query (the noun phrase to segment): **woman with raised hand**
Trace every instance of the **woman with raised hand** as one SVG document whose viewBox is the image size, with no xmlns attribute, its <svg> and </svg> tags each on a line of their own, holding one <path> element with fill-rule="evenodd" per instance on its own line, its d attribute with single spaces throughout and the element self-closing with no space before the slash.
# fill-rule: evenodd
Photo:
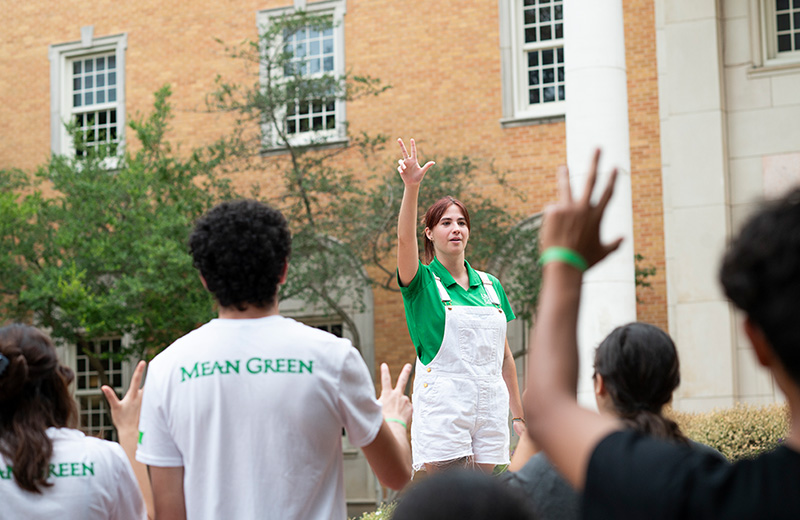
<svg viewBox="0 0 800 520">
<path fill-rule="evenodd" d="M 490 472 L 496 464 L 508 464 L 509 450 L 508 410 L 510 405 L 515 429 L 523 431 L 522 408 L 514 361 L 506 337 L 506 325 L 514 315 L 501 284 L 495 277 L 473 269 L 465 259 L 465 251 L 470 235 L 469 213 L 463 203 L 451 197 L 444 197 L 428 208 L 424 220 L 425 263 L 420 262 L 416 231 L 419 188 L 426 173 L 434 162 L 419 166 L 415 141 L 410 141 L 410 154 L 402 140 L 398 139 L 402 154 L 398 169 L 405 186 L 398 221 L 397 274 L 403 298 L 408 328 L 417 353 L 413 397 L 414 406 L 411 433 L 414 470 L 432 471 L 450 465 L 473 465 Z"/>
<path fill-rule="evenodd" d="M 144 502 L 131 467 L 120 445 L 85 435 L 72 427 L 77 421 L 77 408 L 67 386 L 75 379 L 72 369 L 60 364 L 50 338 L 36 328 L 18 323 L 0 328 L 0 495 L 0 514 L 4 518 L 84 520 L 103 519 L 146 519 Z"/>
</svg>

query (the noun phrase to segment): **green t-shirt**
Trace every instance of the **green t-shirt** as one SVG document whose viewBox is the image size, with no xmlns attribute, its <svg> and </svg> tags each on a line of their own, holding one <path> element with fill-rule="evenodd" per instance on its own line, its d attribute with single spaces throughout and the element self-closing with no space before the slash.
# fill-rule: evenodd
<svg viewBox="0 0 800 520">
<path fill-rule="evenodd" d="M 440 349 L 444 333 L 445 309 L 437 288 L 433 274 L 439 277 L 446 289 L 454 306 L 474 306 L 489 307 L 493 306 L 476 271 L 465 261 L 469 279 L 469 288 L 466 290 L 459 285 L 438 259 L 434 258 L 430 265 L 425 265 L 420 262 L 417 274 L 407 287 L 401 287 L 407 323 L 410 335 L 420 361 L 427 365 L 436 355 Z M 508 321 L 514 320 L 515 316 L 505 293 L 498 279 L 488 274 Z"/>
</svg>

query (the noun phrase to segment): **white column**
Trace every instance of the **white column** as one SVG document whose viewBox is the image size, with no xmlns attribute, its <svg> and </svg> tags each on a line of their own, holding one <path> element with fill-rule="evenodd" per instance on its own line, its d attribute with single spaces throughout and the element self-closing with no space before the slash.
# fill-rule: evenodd
<svg viewBox="0 0 800 520">
<path fill-rule="evenodd" d="M 594 348 L 616 326 L 636 320 L 629 132 L 623 16 L 622 0 L 569 0 L 564 2 L 566 87 L 567 114 L 566 121 L 567 159 L 573 193 L 582 193 L 593 150 L 600 146 L 602 153 L 598 185 L 604 186 L 612 167 L 619 171 L 615 192 L 602 223 L 601 235 L 606 242 L 622 236 L 624 241 L 620 248 L 605 261 L 587 273 L 584 280 L 578 335 L 581 363 L 578 390 L 580 403 L 594 407 L 592 380 Z"/>
</svg>

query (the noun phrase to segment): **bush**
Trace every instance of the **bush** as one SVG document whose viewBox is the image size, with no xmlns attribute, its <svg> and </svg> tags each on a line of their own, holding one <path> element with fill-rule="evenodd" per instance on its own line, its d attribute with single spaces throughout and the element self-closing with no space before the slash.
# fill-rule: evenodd
<svg viewBox="0 0 800 520">
<path fill-rule="evenodd" d="M 788 407 L 784 404 L 776 404 L 760 407 L 737 403 L 733 408 L 712 411 L 705 413 L 686 413 L 671 411 L 667 414 L 676 421 L 685 435 L 693 440 L 712 447 L 732 461 L 756 456 L 761 453 L 772 450 L 780 444 L 788 433 L 789 419 Z"/>
<path fill-rule="evenodd" d="M 381 504 L 377 510 L 373 512 L 365 513 L 356 520 L 387 520 L 391 519 L 393 513 L 396 506 L 396 502 L 388 502 L 390 503 Z"/>
</svg>

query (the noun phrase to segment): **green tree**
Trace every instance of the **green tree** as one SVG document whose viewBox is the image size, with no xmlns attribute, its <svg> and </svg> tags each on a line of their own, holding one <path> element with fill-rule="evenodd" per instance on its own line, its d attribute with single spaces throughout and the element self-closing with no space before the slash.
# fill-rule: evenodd
<svg viewBox="0 0 800 520">
<path fill-rule="evenodd" d="M 330 147 L 330 133 L 306 132 L 300 140 L 289 116 L 327 104 L 379 95 L 389 87 L 377 79 L 349 72 L 341 77 L 334 74 L 308 74 L 307 63 L 287 44 L 297 32 L 329 30 L 332 19 L 299 12 L 272 21 L 257 40 L 225 49 L 232 58 L 243 61 L 253 77 L 251 84 L 229 82 L 217 77 L 217 88 L 208 98 L 209 109 L 235 114 L 236 129 L 223 145 L 239 159 L 239 168 L 252 171 L 280 169 L 281 187 L 267 191 L 255 185 L 253 193 L 284 211 L 293 230 L 293 250 L 288 282 L 282 289 L 282 298 L 298 298 L 339 318 L 350 328 L 356 348 L 361 348 L 360 334 L 352 316 L 361 310 L 361 295 L 365 284 L 397 290 L 394 284 L 396 223 L 403 188 L 393 165 L 380 162 L 388 138 L 383 135 L 353 135 L 344 127 L 345 139 Z M 464 200 L 471 210 L 474 230 L 470 243 L 469 259 L 476 267 L 487 268 L 492 259 L 494 272 L 511 280 L 509 293 L 524 317 L 529 317 L 538 293 L 536 226 L 514 226 L 519 219 L 491 200 L 480 195 L 481 189 L 472 181 L 476 163 L 469 158 L 444 158 L 428 174 L 420 203 L 423 212 L 431 201 L 448 193 Z M 342 166 L 344 153 L 362 160 L 357 174 Z M 312 122 L 310 130 L 327 130 L 327 123 L 318 129 Z M 502 182 L 502 175 L 495 173 L 498 182 Z M 523 267 L 525 274 L 514 275 Z M 270 157 L 263 157 L 266 148 Z"/>
<path fill-rule="evenodd" d="M 0 171 L 0 245 L 7 252 L 0 261 L 0 285 L 4 319 L 25 320 L 47 328 L 53 337 L 73 345 L 102 337 L 128 335 L 132 341 L 121 355 L 143 357 L 152 355 L 212 316 L 212 300 L 200 282 L 187 251 L 187 239 L 194 221 L 218 200 L 233 196 L 228 181 L 217 171 L 227 152 L 221 148 L 198 150 L 181 159 L 164 137 L 171 117 L 168 86 L 156 92 L 153 112 L 132 119 L 129 126 L 140 145 L 137 150 L 115 158 L 118 163 L 110 169 L 111 146 L 86 146 L 75 131 L 76 156 L 55 155 L 32 176 L 16 171 Z M 102 369 L 93 354 L 84 348 L 94 367 Z"/>
</svg>

